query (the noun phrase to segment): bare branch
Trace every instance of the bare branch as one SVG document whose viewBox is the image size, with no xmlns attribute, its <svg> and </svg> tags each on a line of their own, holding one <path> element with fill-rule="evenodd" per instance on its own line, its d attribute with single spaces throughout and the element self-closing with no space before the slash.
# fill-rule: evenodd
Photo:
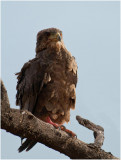
<svg viewBox="0 0 121 160">
<path fill-rule="evenodd" d="M 100 126 L 95 124 L 90 121 L 79 116 L 76 116 L 76 118 L 79 123 L 80 124 L 89 129 L 95 132 L 93 132 L 95 140 L 93 145 L 97 147 L 101 147 L 103 145 L 104 139 L 104 128 Z M 91 143 L 90 147 L 92 145 Z"/>
<path fill-rule="evenodd" d="M 1 88 L 0 86 L 1 90 L 1 106 L 4 108 L 10 108 L 9 100 L 8 97 L 7 92 L 2 80 L 0 78 L 0 82 L 2 82 L 0 84 Z"/>
<path fill-rule="evenodd" d="M 6 104 L 4 99 L 4 102 L 2 97 L 2 107 L 1 124 L 1 128 L 13 134 L 18 136 L 27 138 L 41 143 L 62 153 L 66 155 L 72 159 L 118 159 L 115 157 L 110 153 L 106 152 L 103 150 L 97 147 L 92 148 L 88 146 L 89 145 L 85 143 L 78 139 L 70 137 L 68 134 L 63 131 L 59 131 L 59 130 L 54 128 L 53 126 L 42 121 L 36 118 L 34 115 L 27 111 L 21 111 L 16 109 L 8 108 L 10 107 L 5 107 L 5 103 L 7 106 L 7 102 Z M 2 96 L 7 97 L 7 92 L 4 92 L 2 89 Z"/>
</svg>

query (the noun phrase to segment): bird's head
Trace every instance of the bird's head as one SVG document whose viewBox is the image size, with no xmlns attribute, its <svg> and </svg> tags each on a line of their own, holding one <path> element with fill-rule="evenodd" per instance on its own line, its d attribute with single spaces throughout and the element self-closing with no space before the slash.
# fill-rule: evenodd
<svg viewBox="0 0 121 160">
<path fill-rule="evenodd" d="M 53 44 L 55 44 L 59 42 L 60 43 L 62 43 L 62 31 L 58 29 L 54 28 L 48 28 L 50 29 L 45 29 L 39 32 L 38 31 L 37 38 L 36 49 L 36 53 L 37 53 L 47 48 Z"/>
</svg>

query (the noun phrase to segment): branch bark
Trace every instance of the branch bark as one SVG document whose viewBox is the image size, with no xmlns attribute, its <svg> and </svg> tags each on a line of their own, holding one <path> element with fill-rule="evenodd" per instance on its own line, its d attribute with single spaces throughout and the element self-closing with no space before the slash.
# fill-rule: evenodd
<svg viewBox="0 0 121 160">
<path fill-rule="evenodd" d="M 76 118 L 79 123 L 80 124 L 89 129 L 93 131 L 94 131 L 93 134 L 95 139 L 94 143 L 90 144 L 89 145 L 93 147 L 93 146 L 100 147 L 100 149 L 103 144 L 104 140 L 104 128 L 100 127 L 102 126 L 96 125 L 90 121 L 79 116 L 76 116 Z"/>
<path fill-rule="evenodd" d="M 34 115 L 27 111 L 24 111 L 10 108 L 9 102 L 6 89 L 5 88 L 3 83 L 1 81 L 1 97 L 2 103 L 1 112 L 1 128 L 6 130 L 6 131 L 18 136 L 25 138 L 27 138 L 41 143 L 62 153 L 66 155 L 72 159 L 118 159 L 110 153 L 106 152 L 100 148 L 98 147 L 90 147 L 89 145 L 74 137 L 75 138 L 70 137 L 68 134 L 63 131 L 56 129 L 51 125 L 44 122 L 36 118 Z"/>
</svg>

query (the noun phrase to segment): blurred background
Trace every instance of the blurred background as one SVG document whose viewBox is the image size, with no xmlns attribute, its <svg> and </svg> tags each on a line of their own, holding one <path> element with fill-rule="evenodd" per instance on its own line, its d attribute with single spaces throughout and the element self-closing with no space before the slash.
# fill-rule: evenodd
<svg viewBox="0 0 121 160">
<path fill-rule="evenodd" d="M 76 91 L 77 96 L 76 109 L 71 111 L 71 119 L 69 123 L 64 125 L 69 129 L 75 132 L 79 139 L 87 143 L 91 143 L 94 141 L 93 132 L 78 124 L 75 118 L 77 114 L 103 127 L 104 127 L 105 140 L 102 149 L 113 154 L 118 157 L 120 156 L 120 99 L 120 81 L 120 75 L 119 71 L 120 63 L 120 2 L 86 2 L 81 1 L 75 2 L 61 2 L 57 1 L 49 2 L 45 1 L 45 2 L 40 1 L 36 2 L 16 2 L 18 1 L 10 2 L 1 2 L 2 13 L 2 78 L 7 90 L 10 102 L 12 108 L 18 108 L 15 104 L 16 86 L 17 82 L 15 73 L 19 72 L 24 63 L 35 57 L 35 49 L 37 32 L 43 29 L 53 27 L 61 29 L 63 32 L 64 41 L 67 48 L 76 59 L 78 66 L 78 83 Z M 27 152 L 18 153 L 17 149 L 21 145 L 20 138 L 9 133 L 2 129 L 1 138 L 1 149 L 2 159 L 68 159 L 68 157 L 39 143 L 31 150 Z"/>
</svg>

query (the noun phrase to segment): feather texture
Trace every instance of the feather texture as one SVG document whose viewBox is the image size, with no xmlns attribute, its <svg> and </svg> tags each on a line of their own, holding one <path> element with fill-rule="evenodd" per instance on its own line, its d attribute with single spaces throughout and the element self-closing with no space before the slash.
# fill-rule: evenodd
<svg viewBox="0 0 121 160">
<path fill-rule="evenodd" d="M 16 89 L 17 89 L 16 100 L 16 105 L 20 105 L 20 109 L 27 110 L 31 112 L 37 117 L 43 120 L 48 116 L 50 117 L 52 121 L 59 124 L 63 124 L 65 122 L 69 122 L 70 118 L 70 109 L 74 109 L 75 108 L 76 96 L 75 90 L 77 82 L 77 65 L 75 61 L 75 58 L 70 54 L 72 53 L 68 52 L 64 45 L 63 40 L 61 42 L 57 41 L 58 42 L 45 40 L 46 34 L 46 29 L 42 34 L 39 32 L 37 39 L 38 40 L 37 45 L 39 48 L 35 58 L 25 63 L 20 72 L 16 74 L 17 76 L 18 81 Z M 28 139 L 24 144 L 25 147 L 18 149 L 21 151 L 26 148 L 30 149 L 31 147 L 34 143 L 33 143 L 29 146 L 28 141 L 29 143 Z M 48 32 L 50 31 L 50 34 L 53 29 L 50 29 Z M 57 33 L 60 30 L 56 30 Z M 45 43 L 46 41 L 46 45 L 41 43 Z M 44 38 L 44 33 L 45 33 L 45 37 Z M 39 46 L 40 43 L 40 48 Z M 44 50 L 43 48 L 44 45 Z"/>
</svg>

